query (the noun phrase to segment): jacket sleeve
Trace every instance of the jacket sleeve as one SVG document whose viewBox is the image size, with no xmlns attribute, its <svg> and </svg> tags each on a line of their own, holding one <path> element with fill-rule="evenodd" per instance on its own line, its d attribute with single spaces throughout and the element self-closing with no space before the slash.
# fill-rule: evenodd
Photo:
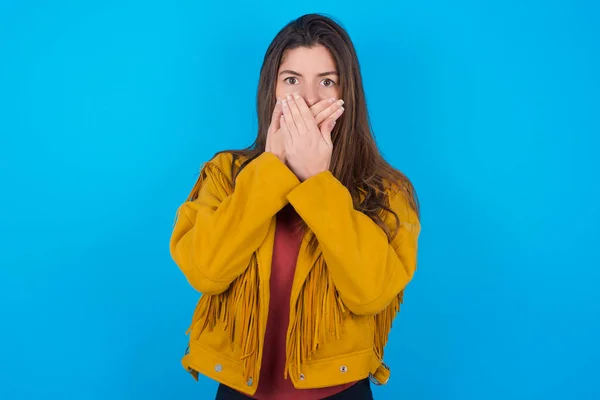
<svg viewBox="0 0 600 400">
<path fill-rule="evenodd" d="M 311 177 L 295 188 L 288 196 L 290 202 L 315 235 L 320 245 L 332 279 L 344 304 L 354 313 L 360 315 L 371 315 L 380 312 L 402 291 L 412 278 L 416 268 L 417 245 L 420 228 L 419 219 L 402 194 L 396 194 L 390 197 L 390 207 L 399 216 L 400 226 L 394 240 L 390 243 L 383 229 L 368 216 L 354 209 L 350 192 L 328 171 Z M 388 214 L 384 220 L 393 230 L 395 226 L 395 218 Z"/>
<path fill-rule="evenodd" d="M 225 291 L 233 280 L 244 272 L 248 265 L 252 256 L 266 236 L 272 217 L 288 203 L 286 196 L 292 189 L 300 183 L 294 174 L 272 153 L 263 153 L 247 165 L 237 176 L 235 188 L 231 194 L 231 184 L 224 172 L 229 170 L 231 164 L 220 166 L 216 159 L 226 157 L 232 158 L 231 155 L 220 155 L 210 162 L 200 186 L 198 196 L 195 200 L 186 202 L 180 206 L 170 241 L 170 252 L 173 259 L 184 274 L 193 288 L 205 294 L 217 294 Z"/>
</svg>

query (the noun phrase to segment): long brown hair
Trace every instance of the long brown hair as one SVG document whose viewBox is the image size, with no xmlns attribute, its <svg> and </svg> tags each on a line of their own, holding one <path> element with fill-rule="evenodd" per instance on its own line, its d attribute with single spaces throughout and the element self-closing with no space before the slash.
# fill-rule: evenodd
<svg viewBox="0 0 600 400">
<path fill-rule="evenodd" d="M 345 112 L 337 122 L 332 133 L 333 152 L 329 170 L 350 192 L 355 208 L 367 215 L 383 229 L 391 241 L 399 225 L 398 216 L 390 209 L 387 188 L 392 187 L 402 192 L 415 212 L 419 215 L 419 206 L 417 196 L 413 186 L 407 177 L 384 160 L 378 149 L 371 129 L 358 59 L 352 42 L 347 32 L 337 23 L 330 18 L 319 14 L 307 14 L 287 24 L 276 36 L 266 51 L 260 73 L 257 96 L 258 134 L 253 144 L 244 150 L 226 151 L 235 155 L 232 167 L 233 184 L 238 173 L 251 161 L 265 151 L 267 133 L 276 100 L 275 93 L 278 71 L 285 51 L 300 47 L 309 47 L 321 45 L 328 49 L 335 61 L 339 73 Z M 384 212 L 390 212 L 396 220 L 396 229 L 392 233 L 383 220 Z M 237 158 L 243 161 L 239 168 L 235 168 Z"/>
</svg>

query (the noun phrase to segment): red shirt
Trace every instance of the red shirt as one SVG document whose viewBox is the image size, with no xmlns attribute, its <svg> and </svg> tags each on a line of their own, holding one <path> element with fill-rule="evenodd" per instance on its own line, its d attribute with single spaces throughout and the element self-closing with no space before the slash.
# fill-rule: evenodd
<svg viewBox="0 0 600 400">
<path fill-rule="evenodd" d="M 275 236 L 270 281 L 270 295 L 269 312 L 264 343 L 263 357 L 258 388 L 253 398 L 261 400 L 305 400 L 322 399 L 340 392 L 353 385 L 353 383 L 330 387 L 315 389 L 295 389 L 290 379 L 284 379 L 284 372 L 286 360 L 286 338 L 289 321 L 290 296 L 297 259 L 304 232 L 299 224 L 302 221 L 291 205 L 288 205 L 278 213 Z"/>
</svg>

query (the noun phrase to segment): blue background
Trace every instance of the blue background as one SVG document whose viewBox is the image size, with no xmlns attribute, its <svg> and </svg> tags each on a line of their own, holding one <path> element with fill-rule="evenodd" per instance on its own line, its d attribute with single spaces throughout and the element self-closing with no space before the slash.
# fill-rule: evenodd
<svg viewBox="0 0 600 400">
<path fill-rule="evenodd" d="M 196 384 L 179 364 L 187 342 L 185 334 L 197 297 L 169 256 L 168 245 L 175 211 L 194 184 L 200 165 L 220 149 L 245 147 L 255 136 L 255 89 L 264 51 L 278 30 L 292 19 L 309 12 L 326 12 L 346 26 L 359 53 L 374 130 L 385 156 L 412 179 L 421 198 L 423 227 L 418 268 L 386 352 L 394 373 L 388 387 L 375 389 L 376 399 L 600 399 L 599 186 L 600 7 L 594 1 L 497 1 L 440 0 L 351 3 L 335 0 L 250 4 L 185 1 L 3 1 L 0 6 L 0 174 L 2 186 L 0 240 L 0 399 L 211 399 L 217 384 L 203 378 Z"/>
</svg>

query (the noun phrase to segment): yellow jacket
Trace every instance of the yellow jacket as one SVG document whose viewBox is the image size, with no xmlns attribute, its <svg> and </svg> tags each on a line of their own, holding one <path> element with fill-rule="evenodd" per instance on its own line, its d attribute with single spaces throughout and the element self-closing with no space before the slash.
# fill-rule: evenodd
<svg viewBox="0 0 600 400">
<path fill-rule="evenodd" d="M 370 377 L 378 383 L 386 383 L 390 371 L 383 363 L 383 351 L 393 319 L 400 306 L 404 289 L 416 270 L 417 244 L 420 228 L 418 217 L 400 192 L 390 195 L 390 206 L 400 218 L 400 229 L 391 243 L 382 229 L 370 218 L 355 209 L 349 191 L 329 172 L 323 172 L 302 182 L 273 154 L 264 153 L 247 164 L 232 184 L 232 154 L 223 153 L 206 163 L 188 200 L 179 208 L 170 243 L 171 255 L 192 286 L 201 293 L 189 331 L 190 343 L 181 363 L 197 379 L 200 373 L 249 395 L 254 394 L 258 385 L 261 363 L 269 304 L 269 286 L 276 214 L 289 202 L 319 241 L 317 252 L 308 251 L 309 235 L 305 235 L 298 258 L 290 299 L 290 320 L 287 336 L 287 363 L 285 373 L 297 388 L 314 388 L 337 385 Z M 393 230 L 396 220 L 388 215 L 384 220 Z"/>
</svg>

